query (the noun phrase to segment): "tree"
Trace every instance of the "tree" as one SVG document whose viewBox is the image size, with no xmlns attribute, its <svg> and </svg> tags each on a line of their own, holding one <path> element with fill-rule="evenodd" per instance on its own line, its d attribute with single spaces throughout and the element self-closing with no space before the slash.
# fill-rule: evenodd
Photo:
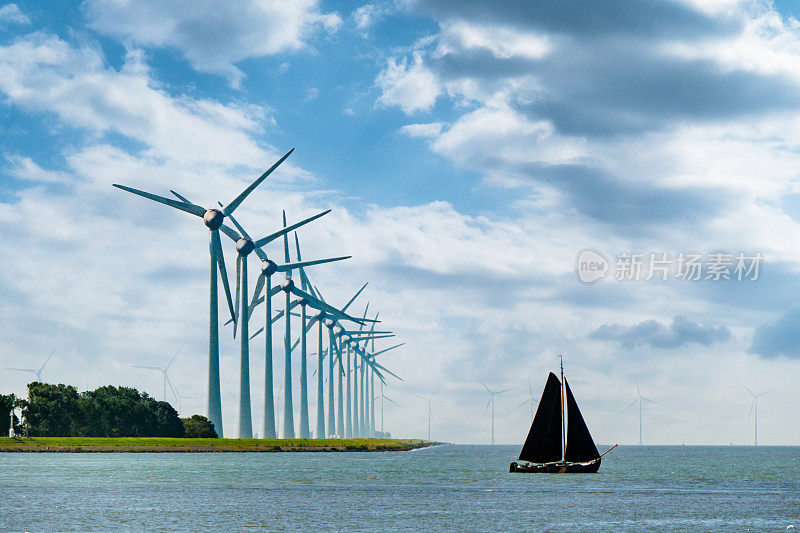
<svg viewBox="0 0 800 533">
<path fill-rule="evenodd" d="M 204 416 L 195 414 L 188 418 L 181 419 L 184 430 L 184 436 L 187 438 L 219 438 L 212 422 Z"/>
</svg>

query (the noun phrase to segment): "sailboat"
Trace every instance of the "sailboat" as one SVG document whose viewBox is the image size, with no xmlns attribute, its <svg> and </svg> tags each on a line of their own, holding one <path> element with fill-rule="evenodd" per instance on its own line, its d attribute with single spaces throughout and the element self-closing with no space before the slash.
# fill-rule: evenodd
<svg viewBox="0 0 800 533">
<path fill-rule="evenodd" d="M 557 473 L 596 473 L 601 465 L 601 456 L 598 452 L 568 384 L 563 374 L 563 360 L 561 366 L 561 381 L 551 372 L 548 378 L 528 435 L 518 459 L 510 464 L 510 472 Z"/>
</svg>

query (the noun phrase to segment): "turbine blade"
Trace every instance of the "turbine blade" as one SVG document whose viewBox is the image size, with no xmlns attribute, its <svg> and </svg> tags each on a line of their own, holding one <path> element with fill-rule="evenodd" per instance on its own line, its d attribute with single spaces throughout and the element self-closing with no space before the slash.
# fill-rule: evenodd
<svg viewBox="0 0 800 533">
<path fill-rule="evenodd" d="M 53 350 L 39 369 L 39 372 L 42 372 L 46 365 L 53 356 L 57 349 L 57 348 Z M 763 393 L 761 394 L 765 394 L 767 393 Z"/>
<path fill-rule="evenodd" d="M 638 398 L 634 400 L 624 408 L 621 412 L 624 412 L 632 406 L 638 401 L 639 401 L 639 398 Z"/>
<path fill-rule="evenodd" d="M 230 315 L 235 323 L 237 317 L 234 312 L 231 294 L 227 276 L 227 272 L 224 261 L 224 256 L 223 254 L 218 231 L 211 230 L 212 245 L 218 265 L 218 269 L 223 282 L 223 286 L 228 304 Z"/>
<path fill-rule="evenodd" d="M 167 205 L 202 218 L 206 211 L 207 210 L 199 206 L 190 205 L 161 196 L 118 184 L 113 184 L 113 186 L 120 189 L 149 199 Z"/>
<path fill-rule="evenodd" d="M 232 240 L 236 243 L 241 237 L 237 232 L 228 226 L 224 224 L 222 224 L 219 229 L 221 231 Z"/>
<path fill-rule="evenodd" d="M 135 368 L 148 369 L 161 371 L 162 369 L 159 367 L 152 366 L 134 365 L 130 365 Z"/>
<path fill-rule="evenodd" d="M 637 394 L 641 397 L 640 389 L 639 386 L 638 381 L 638 377 L 635 377 L 636 384 L 637 390 Z"/>
<path fill-rule="evenodd" d="M 290 150 L 249 186 L 227 206 L 223 209 L 223 213 L 228 216 L 234 212 L 235 210 L 250 193 L 265 179 L 293 152 L 294 148 Z"/>
<path fill-rule="evenodd" d="M 476 378 L 489 393 L 492 394 L 492 392 L 485 383 L 476 376 Z"/>
<path fill-rule="evenodd" d="M 484 411 L 483 416 L 485 417 L 488 411 L 489 405 L 490 407 L 491 399 L 491 395 L 490 398 L 486 405 L 486 407 Z"/>
<path fill-rule="evenodd" d="M 256 285 L 254 289 L 253 297 L 249 305 L 249 311 L 251 315 L 256 306 L 256 301 L 259 297 L 261 293 L 264 288 L 265 282 L 265 275 L 262 270 L 257 279 Z"/>
<path fill-rule="evenodd" d="M 237 253 L 236 260 L 236 289 L 234 309 L 234 317 L 235 321 L 233 327 L 233 334 L 235 339 L 241 310 L 240 309 L 241 278 L 241 264 L 243 257 Z M 246 322 L 246 314 L 244 319 Z"/>
<path fill-rule="evenodd" d="M 353 256 L 343 256 L 339 257 L 316 260 L 312 260 L 300 262 L 288 263 L 282 265 L 278 265 L 276 270 L 279 272 L 286 272 L 294 269 L 298 269 L 302 267 L 339 261 L 351 258 Z M 303 283 L 302 290 L 312 290 L 306 276 L 301 271 L 301 282 Z"/>
<path fill-rule="evenodd" d="M 272 318 L 271 323 L 274 323 L 278 321 L 284 315 L 284 311 L 282 310 L 281 310 Z"/>
<path fill-rule="evenodd" d="M 311 307 L 324 311 L 342 319 L 358 323 L 359 319 L 348 315 L 329 305 L 317 299 L 308 293 L 297 288 L 296 286 L 292 285 L 290 291 L 297 296 L 306 300 Z"/>
<path fill-rule="evenodd" d="M 180 200 L 184 203 L 188 204 L 197 205 L 195 204 L 194 204 L 185 197 L 175 191 L 171 189 L 170 188 L 170 192 Z"/>
<path fill-rule="evenodd" d="M 342 309 L 343 312 L 347 310 L 347 309 L 360 294 L 365 288 L 368 284 L 368 282 L 366 282 L 355 294 L 347 303 Z"/>
<path fill-rule="evenodd" d="M 525 400 L 511 411 L 512 413 L 518 410 L 530 402 L 530 400 Z"/>
<path fill-rule="evenodd" d="M 265 328 L 263 326 L 250 336 L 250 340 L 254 339 L 257 336 L 264 331 Z"/>
<path fill-rule="evenodd" d="M 179 399 L 179 395 L 175 387 L 167 375 L 165 373 L 165 377 L 166 381 L 174 395 L 176 399 Z"/>
<path fill-rule="evenodd" d="M 388 397 L 384 395 L 383 398 L 388 401 L 398 406 L 402 406 L 396 402 Z"/>
<path fill-rule="evenodd" d="M 753 399 L 753 400 L 751 403 L 750 410 L 748 416 L 748 420 L 751 418 L 753 410 L 755 403 L 755 399 Z"/>
<path fill-rule="evenodd" d="M 441 385 L 439 385 L 436 389 L 430 396 L 430 398 L 431 398 L 437 394 L 441 388 Z M 375 364 L 377 364 L 376 362 Z"/>
<path fill-rule="evenodd" d="M 502 394 L 511 390 L 513 390 L 513 388 L 509 388 L 493 393 L 494 395 L 498 395 Z"/>
<path fill-rule="evenodd" d="M 404 342 L 379 351 L 372 354 L 371 353 L 371 358 L 374 358 L 382 354 L 398 347 L 402 346 L 406 343 Z"/>
<path fill-rule="evenodd" d="M 36 370 L 34 369 L 28 369 L 16 368 L 6 367 L 6 369 L 11 370 L 19 371 L 23 372 L 27 372 L 36 373 Z"/>
<path fill-rule="evenodd" d="M 330 210 L 325 211 L 317 214 L 292 225 L 285 227 L 278 231 L 260 239 L 254 241 L 254 245 L 259 248 L 279 237 L 284 236 L 295 229 L 321 217 L 330 212 Z M 288 253 L 288 241 L 287 241 L 285 253 L 286 256 Z M 287 264 L 290 259 L 286 259 Z"/>
<path fill-rule="evenodd" d="M 745 383 L 740 382 L 745 389 L 752 395 L 754 395 L 753 391 L 744 384 Z"/>
<path fill-rule="evenodd" d="M 178 355 L 182 349 L 184 345 L 182 344 L 173 356 L 165 368 L 165 371 L 171 366 L 175 359 Z"/>
</svg>

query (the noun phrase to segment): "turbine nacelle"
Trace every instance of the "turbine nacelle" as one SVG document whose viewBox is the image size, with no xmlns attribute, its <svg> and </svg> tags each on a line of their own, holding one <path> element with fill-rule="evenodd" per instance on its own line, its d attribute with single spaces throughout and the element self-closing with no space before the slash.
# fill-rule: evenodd
<svg viewBox="0 0 800 533">
<path fill-rule="evenodd" d="M 343 328 L 339 325 L 337 323 L 337 325 L 333 327 L 334 334 L 338 336 L 341 336 L 343 331 Z"/>
<path fill-rule="evenodd" d="M 215 209 L 208 209 L 203 216 L 203 220 L 205 225 L 211 230 L 217 230 L 222 226 L 223 222 L 225 216 L 222 211 Z"/>
<path fill-rule="evenodd" d="M 282 290 L 288 293 L 294 287 L 294 283 L 292 279 L 290 277 L 286 277 L 281 283 L 281 290 Z"/>
<path fill-rule="evenodd" d="M 277 264 L 272 261 L 268 259 L 262 261 L 261 268 L 262 271 L 265 276 L 270 276 L 275 273 L 276 273 L 278 268 Z"/>
<path fill-rule="evenodd" d="M 334 322 L 333 320 L 329 318 L 325 318 L 324 321 L 325 326 L 329 328 L 332 328 L 334 324 Z"/>
<path fill-rule="evenodd" d="M 252 252 L 255 248 L 254 244 L 252 240 L 248 238 L 242 238 L 237 241 L 236 245 L 236 249 L 240 256 L 246 256 Z"/>
<path fill-rule="evenodd" d="M 342 335 L 341 338 L 342 342 L 349 344 L 351 339 L 350 338 L 348 335 Z"/>
</svg>

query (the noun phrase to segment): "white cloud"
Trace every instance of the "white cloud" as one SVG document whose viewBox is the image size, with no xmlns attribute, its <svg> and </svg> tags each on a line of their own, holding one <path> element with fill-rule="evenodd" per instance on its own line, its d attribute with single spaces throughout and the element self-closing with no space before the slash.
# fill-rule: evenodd
<svg viewBox="0 0 800 533">
<path fill-rule="evenodd" d="M 462 21 L 449 21 L 441 23 L 441 33 L 438 40 L 437 54 L 443 55 L 453 50 L 464 50 L 485 49 L 491 52 L 496 58 L 507 59 L 513 57 L 519 57 L 531 59 L 540 59 L 550 52 L 551 46 L 547 37 L 515 30 L 507 27 L 473 24 Z"/>
<path fill-rule="evenodd" d="M 419 53 L 414 53 L 411 66 L 405 57 L 398 63 L 393 59 L 389 59 L 387 66 L 379 75 L 376 80 L 376 85 L 383 91 L 378 101 L 387 106 L 397 105 L 401 107 L 406 114 L 410 114 L 424 110 L 429 110 L 434 104 L 441 92 L 441 88 L 435 75 L 424 67 L 422 59 Z"/>
<path fill-rule="evenodd" d="M 74 47 L 55 36 L 37 33 L 19 39 L 9 46 L 0 47 L 0 91 L 6 95 L 7 101 L 25 110 L 55 113 L 63 122 L 100 134 L 115 132 L 145 144 L 148 155 L 193 162 L 247 165 L 253 167 L 262 166 L 269 156 L 248 134 L 260 131 L 265 121 L 267 111 L 257 106 L 246 106 L 170 96 L 152 79 L 139 53 L 129 52 L 125 65 L 119 70 L 106 66 L 102 55 L 98 50 L 88 47 Z"/>
<path fill-rule="evenodd" d="M 433 122 L 435 123 L 417 124 L 411 124 L 403 126 L 400 130 L 401 133 L 413 138 L 433 138 L 438 137 L 443 126 L 442 122 Z"/>
<path fill-rule="evenodd" d="M 44 169 L 34 162 L 31 158 L 18 155 L 19 154 L 11 154 L 4 156 L 10 164 L 8 169 L 8 173 L 15 178 L 21 180 L 37 182 L 47 182 L 54 183 L 63 182 L 69 179 L 68 174 L 60 172 Z"/>
<path fill-rule="evenodd" d="M 321 29 L 330 32 L 336 31 L 342 22 L 337 14 L 319 12 L 317 0 L 272 0 L 268 1 L 242 0 L 221 3 L 204 0 L 192 3 L 191 9 L 154 0 L 123 0 L 111 2 L 96 0 L 88 0 L 82 4 L 92 27 L 102 33 L 123 39 L 136 45 L 177 48 L 197 71 L 226 75 L 234 88 L 238 86 L 244 74 L 234 64 L 248 58 L 261 57 L 299 50 L 307 46 L 307 40 Z"/>
<path fill-rule="evenodd" d="M 0 7 L 0 26 L 4 23 L 9 23 L 25 25 L 30 24 L 30 20 L 19 8 L 15 3 L 11 3 Z"/>
</svg>

